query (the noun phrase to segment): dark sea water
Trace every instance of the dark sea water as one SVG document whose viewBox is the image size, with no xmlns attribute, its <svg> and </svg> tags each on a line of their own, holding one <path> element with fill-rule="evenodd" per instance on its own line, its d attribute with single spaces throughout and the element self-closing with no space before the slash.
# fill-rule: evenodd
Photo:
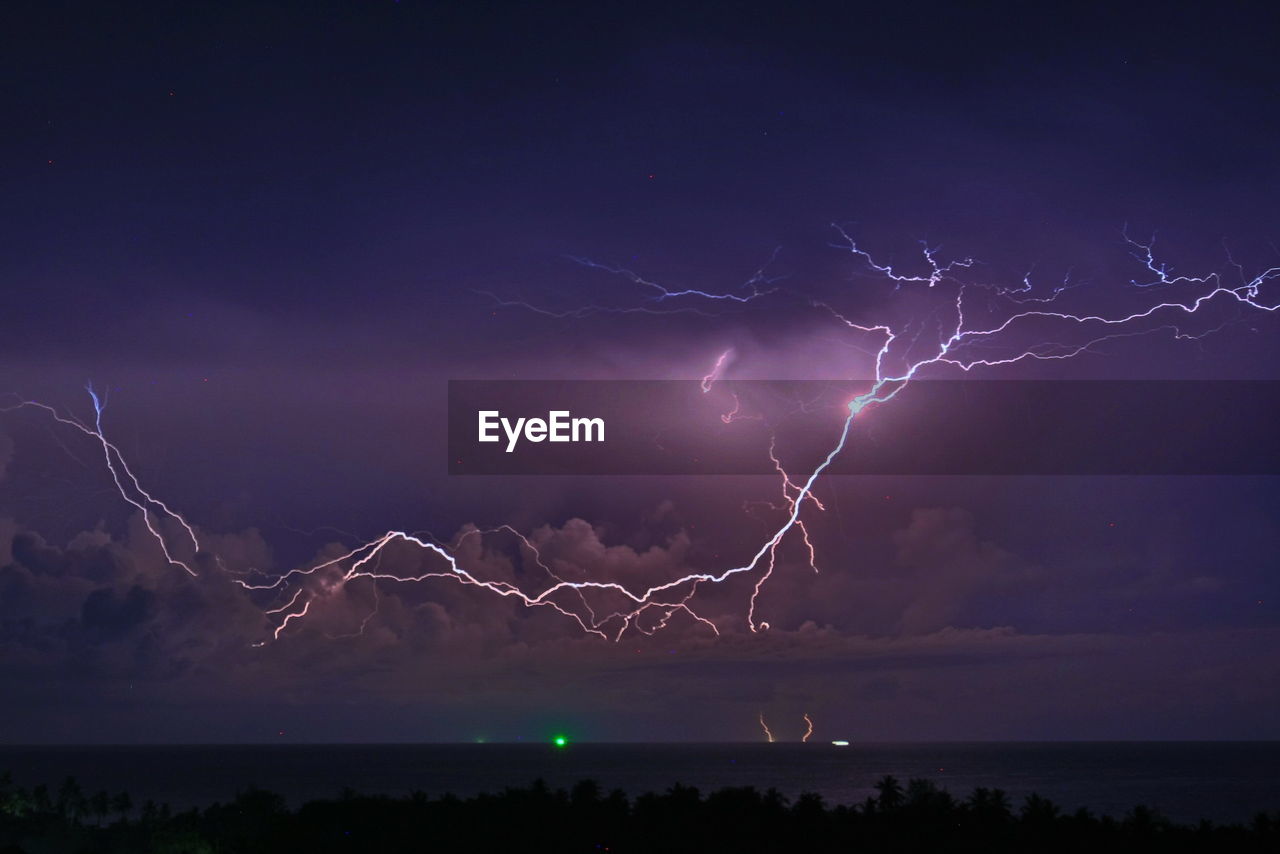
<svg viewBox="0 0 1280 854">
<path fill-rule="evenodd" d="M 829 803 L 857 803 L 873 793 L 872 784 L 885 775 L 929 778 L 958 796 L 980 786 L 1004 788 L 1017 802 L 1033 790 L 1070 810 L 1083 806 L 1100 813 L 1120 816 L 1137 804 L 1146 804 L 1179 821 L 1248 821 L 1258 810 L 1280 811 L 1280 742 L 1148 743 L 1090 743 L 856 744 L 841 748 L 825 744 L 572 744 L 563 749 L 541 744 L 178 746 L 0 746 L 0 771 L 8 769 L 19 785 L 56 784 L 73 774 L 87 791 L 127 789 L 138 804 L 150 798 L 182 809 L 227 800 L 252 784 L 282 793 L 293 803 L 338 794 L 345 786 L 363 793 L 405 794 L 417 789 L 434 796 L 449 792 L 464 795 L 524 785 L 540 777 L 558 788 L 588 777 L 632 794 L 665 789 L 678 781 L 707 791 L 726 786 L 774 787 L 790 797 L 809 790 L 822 794 Z"/>
</svg>

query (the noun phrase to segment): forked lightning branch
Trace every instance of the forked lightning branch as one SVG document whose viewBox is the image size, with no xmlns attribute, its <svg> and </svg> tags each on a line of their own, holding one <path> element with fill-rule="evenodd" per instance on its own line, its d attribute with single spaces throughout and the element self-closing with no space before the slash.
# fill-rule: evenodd
<svg viewBox="0 0 1280 854">
<path fill-rule="evenodd" d="M 505 417 L 497 410 L 479 410 L 478 415 L 478 443 L 495 443 L 506 440 L 505 453 L 512 453 L 520 440 L 536 443 L 546 441 L 556 443 L 604 442 L 604 420 L 598 417 L 592 418 L 574 418 L 568 410 L 549 410 L 547 418 L 517 418 L 513 421 Z"/>
<path fill-rule="evenodd" d="M 1087 293 L 1065 283 L 1043 296 L 1032 296 L 1030 280 L 1008 287 L 967 281 L 963 274 L 977 263 L 969 259 L 942 263 L 928 246 L 923 248 L 925 270 L 909 274 L 878 262 L 842 229 L 838 230 L 858 264 L 890 283 L 895 294 L 908 289 L 936 294 L 938 303 L 927 317 L 939 319 L 936 340 L 922 332 L 921 319 L 893 324 L 848 316 L 816 298 L 811 306 L 852 338 L 851 345 L 871 359 L 847 365 L 846 374 L 873 378 L 870 388 L 854 396 L 824 458 L 794 474 L 783 469 L 770 444 L 769 457 L 781 481 L 779 516 L 750 552 L 707 568 L 684 567 L 684 576 L 629 585 L 587 574 L 581 581 L 556 576 L 533 542 L 507 524 L 488 529 L 466 528 L 450 545 L 394 529 L 333 556 L 270 575 L 254 567 L 230 567 L 207 547 L 199 528 L 145 488 L 103 429 L 103 400 L 90 389 L 94 415 L 87 423 L 38 401 L 22 399 L 0 407 L 0 413 L 33 407 L 93 441 L 121 498 L 134 507 L 168 563 L 196 577 L 204 565 L 228 574 L 232 582 L 268 601 L 258 602 L 275 625 L 256 646 L 279 639 L 291 626 L 314 614 L 350 582 L 358 578 L 402 584 L 444 579 L 512 599 L 528 608 L 551 608 L 587 632 L 617 642 L 631 629 L 647 636 L 665 628 L 680 614 L 719 637 L 722 627 L 699 609 L 698 591 L 743 575 L 755 575 L 744 617 L 752 634 L 770 627 L 756 615 L 759 596 L 778 565 L 780 545 L 791 536 L 803 543 L 808 567 L 815 569 L 813 544 L 803 513 L 825 509 L 814 489 L 851 442 L 855 420 L 869 407 L 886 405 L 911 384 L 941 368 L 964 374 L 1025 362 L 1067 360 L 1094 353 L 1106 343 L 1160 333 L 1180 341 L 1200 341 L 1242 319 L 1245 310 L 1280 316 L 1280 303 L 1262 296 L 1280 279 L 1280 263 L 1248 278 L 1232 260 L 1224 270 L 1200 275 L 1175 274 L 1155 257 L 1152 245 L 1125 239 L 1147 274 L 1131 283 L 1134 293 L 1155 295 L 1114 313 L 1062 305 Z M 604 442 L 604 418 L 574 418 L 568 410 L 548 411 L 548 418 L 504 418 L 498 409 L 479 410 L 479 404 L 457 408 L 463 434 L 470 434 L 470 414 L 477 411 L 479 443 L 506 443 L 506 453 L 513 453 L 521 438 L 533 443 Z M 494 533 L 515 534 L 521 547 L 546 571 L 550 583 L 533 590 L 474 574 L 460 548 L 464 541 Z M 432 559 L 432 565 L 401 574 L 379 564 L 386 549 L 403 545 L 415 547 Z M 704 393 L 723 379 L 728 356 L 722 354 L 700 385 Z M 614 432 L 632 427 L 626 418 L 615 421 Z M 1218 320 L 1217 309 L 1232 309 L 1225 320 Z M 1206 320 L 1189 329 L 1193 318 Z"/>
</svg>

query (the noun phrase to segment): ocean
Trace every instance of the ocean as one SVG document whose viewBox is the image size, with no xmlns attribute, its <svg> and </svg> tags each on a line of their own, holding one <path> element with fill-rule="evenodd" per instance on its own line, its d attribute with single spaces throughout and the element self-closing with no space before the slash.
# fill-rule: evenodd
<svg viewBox="0 0 1280 854">
<path fill-rule="evenodd" d="M 1006 789 L 1016 805 L 1034 791 L 1071 811 L 1084 806 L 1097 813 L 1119 816 L 1141 803 L 1179 821 L 1247 822 L 1260 810 L 1280 811 L 1280 742 L 1023 743 L 809 744 L 628 744 L 573 743 L 561 748 L 548 744 L 261 745 L 123 746 L 0 746 L 0 772 L 9 771 L 18 785 L 48 784 L 54 792 L 63 778 L 74 775 L 87 792 L 128 790 L 137 805 L 149 799 L 183 809 L 232 799 L 238 790 L 254 785 L 281 793 L 293 804 L 339 794 L 346 787 L 361 793 L 403 795 L 417 789 L 433 796 L 451 792 L 461 796 L 525 785 L 540 777 L 554 787 L 568 787 L 584 777 L 597 780 L 606 791 L 617 787 L 632 795 L 666 789 L 677 782 L 707 791 L 728 786 L 774 787 L 791 798 L 807 790 L 821 794 L 829 803 L 857 803 L 872 794 L 875 781 L 890 774 L 902 781 L 926 777 L 961 798 L 977 786 Z"/>
</svg>

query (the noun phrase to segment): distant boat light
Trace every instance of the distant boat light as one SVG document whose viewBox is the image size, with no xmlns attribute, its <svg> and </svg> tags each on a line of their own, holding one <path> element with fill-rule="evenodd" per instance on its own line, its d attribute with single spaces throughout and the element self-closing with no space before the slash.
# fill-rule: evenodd
<svg viewBox="0 0 1280 854">
<path fill-rule="evenodd" d="M 835 740 L 831 742 L 833 746 L 841 747 L 845 747 L 849 746 L 849 742 L 845 740 Z"/>
</svg>

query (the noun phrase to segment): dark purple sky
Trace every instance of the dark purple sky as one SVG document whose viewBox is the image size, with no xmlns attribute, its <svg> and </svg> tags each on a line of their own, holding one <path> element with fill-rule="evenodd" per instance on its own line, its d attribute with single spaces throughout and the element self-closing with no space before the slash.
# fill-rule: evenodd
<svg viewBox="0 0 1280 854">
<path fill-rule="evenodd" d="M 1112 314 L 1173 290 L 1134 290 L 1150 277 L 1122 239 L 1158 233 L 1156 251 L 1177 273 L 1250 277 L 1278 263 L 1280 78 L 1273 65 L 1274 17 L 1251 5 L 48 4 L 0 11 L 4 132 L 0 138 L 0 391 L 91 414 L 83 383 L 112 389 L 104 426 L 148 489 L 182 511 L 229 565 L 279 573 L 396 528 L 450 538 L 467 525 L 511 525 L 538 541 L 563 572 L 639 585 L 744 561 L 775 528 L 776 478 L 464 478 L 447 475 L 444 393 L 449 378 L 697 379 L 731 346 L 733 377 L 827 379 L 869 376 L 866 343 L 812 306 L 821 299 L 862 318 L 927 318 L 937 305 L 902 295 L 837 243 L 844 223 L 862 247 L 919 275 L 918 241 L 979 261 L 969 279 L 1016 286 L 1028 272 L 1043 295 L 1069 275 L 1073 309 Z M 810 523 L 821 573 L 789 541 L 758 606 L 771 629 L 751 634 L 743 618 L 751 578 L 708 592 L 720 639 L 678 619 L 656 636 L 586 637 L 571 621 L 447 582 L 332 590 L 311 616 L 265 647 L 270 605 L 212 570 L 195 579 L 165 564 L 88 439 L 35 412 L 0 414 L 0 728 L 8 742 L 543 739 L 554 728 L 597 740 L 754 740 L 763 711 L 780 738 L 799 738 L 808 711 L 822 739 L 1280 738 L 1280 490 L 1272 477 L 840 477 L 822 481 Z M 1094 348 L 1071 362 L 1018 364 L 985 378 L 1278 379 L 1280 317 L 1214 305 L 1189 328 L 1201 341 L 1153 333 Z M 778 291 L 744 305 L 654 316 L 651 291 L 567 256 L 631 270 L 670 289 L 726 292 L 766 264 Z M 467 556 L 478 570 L 525 579 L 500 542 Z"/>
</svg>

